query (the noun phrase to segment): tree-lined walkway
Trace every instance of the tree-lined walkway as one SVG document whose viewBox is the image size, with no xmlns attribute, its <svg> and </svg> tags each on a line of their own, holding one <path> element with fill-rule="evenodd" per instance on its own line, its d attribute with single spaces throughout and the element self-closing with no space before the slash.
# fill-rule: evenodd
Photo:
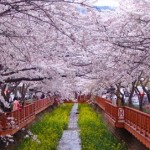
<svg viewBox="0 0 150 150">
<path fill-rule="evenodd" d="M 63 135 L 60 141 L 58 146 L 58 150 L 81 150 L 81 144 L 80 146 L 81 141 L 79 135 L 79 130 L 77 122 L 78 120 L 78 114 L 77 116 L 78 112 L 77 114 L 78 105 L 79 104 L 75 103 L 71 111 L 70 118 L 68 126 L 68 129 L 66 130 L 64 130 Z"/>
<path fill-rule="evenodd" d="M 33 124 L 31 128 L 31 132 L 28 132 L 28 135 L 25 135 L 26 139 L 22 140 L 19 145 L 16 145 L 15 150 L 34 150 L 40 148 L 40 150 L 53 149 L 62 150 L 97 150 L 101 149 L 106 150 L 111 148 L 113 150 L 125 150 L 128 146 L 125 144 L 129 142 L 120 142 L 125 140 L 121 138 L 118 138 L 122 140 L 117 140 L 115 136 L 108 130 L 104 120 L 102 120 L 102 114 L 100 113 L 95 112 L 95 110 L 91 108 L 91 106 L 87 104 L 79 104 L 75 103 L 74 105 L 70 104 L 64 104 L 58 105 L 58 107 L 52 112 L 44 114 L 42 118 L 40 120 Z"/>
</svg>

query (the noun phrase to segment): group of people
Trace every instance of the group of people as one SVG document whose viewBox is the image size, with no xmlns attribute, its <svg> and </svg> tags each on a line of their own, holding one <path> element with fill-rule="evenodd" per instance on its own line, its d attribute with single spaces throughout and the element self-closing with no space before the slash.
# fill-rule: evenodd
<svg viewBox="0 0 150 150">
<path fill-rule="evenodd" d="M 17 110 L 21 110 L 23 108 L 23 104 L 21 100 L 19 99 L 21 98 L 13 97 L 15 98 L 10 98 L 12 99 L 8 101 L 10 102 L 8 102 L 4 100 L 2 102 L 2 99 L 0 99 L 0 113 L 7 112 L 16 111 Z M 45 97 L 44 93 L 42 93 L 40 97 L 40 99 L 44 99 Z M 38 100 L 39 98 L 35 95 L 33 95 L 32 99 L 34 99 Z M 7 107 L 6 105 L 7 103 Z"/>
<path fill-rule="evenodd" d="M 4 101 L 0 100 L 0 113 L 7 112 L 16 111 L 17 110 L 21 110 L 23 106 L 22 102 L 18 99 L 15 97 L 13 101 L 11 102 Z"/>
</svg>

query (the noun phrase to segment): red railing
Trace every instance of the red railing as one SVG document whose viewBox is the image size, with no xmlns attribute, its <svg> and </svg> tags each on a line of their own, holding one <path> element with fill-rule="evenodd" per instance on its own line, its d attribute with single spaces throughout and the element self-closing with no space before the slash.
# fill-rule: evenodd
<svg viewBox="0 0 150 150">
<path fill-rule="evenodd" d="M 80 103 L 85 103 L 87 101 L 86 96 L 87 95 L 79 95 L 77 99 L 77 102 Z"/>
<path fill-rule="evenodd" d="M 117 107 L 112 105 L 112 104 L 105 102 L 105 113 L 109 116 L 116 122 L 118 118 L 117 111 L 118 113 Z"/>
<path fill-rule="evenodd" d="M 34 119 L 36 114 L 37 114 L 51 105 L 53 105 L 54 101 L 55 100 L 51 99 L 45 98 L 47 99 L 41 99 L 37 101 L 30 103 L 32 104 L 25 105 L 22 109 L 10 112 L 11 113 L 5 113 L 0 115 L 0 135 L 13 134 L 15 133 L 23 127 L 25 126 Z"/>
<path fill-rule="evenodd" d="M 140 111 L 134 109 L 132 108 L 126 107 L 124 108 L 125 112 L 124 123 L 124 128 L 130 132 L 139 140 L 145 145 L 150 148 L 150 115 Z"/>
<path fill-rule="evenodd" d="M 149 148 L 150 148 L 150 115 L 135 109 L 125 106 L 126 107 L 121 107 L 115 106 L 106 100 L 101 98 L 97 98 L 96 96 L 95 103 L 105 111 L 105 116 L 111 124 L 112 123 L 115 127 L 124 128 L 130 132 L 132 134 L 140 141 L 146 146 Z"/>
<path fill-rule="evenodd" d="M 124 107 L 119 107 L 115 106 L 109 102 L 107 100 L 105 103 L 105 115 L 110 122 L 116 127 L 120 127 L 120 128 L 124 127 Z"/>
<path fill-rule="evenodd" d="M 34 105 L 35 109 L 35 114 L 39 113 L 40 112 L 46 108 L 50 105 L 51 105 L 53 101 L 48 99 L 42 99 L 40 100 L 39 100 L 35 102 L 34 103 L 35 107 Z"/>
<path fill-rule="evenodd" d="M 88 103 L 90 101 L 91 95 L 90 94 L 86 95 L 85 94 L 83 95 L 78 95 L 77 98 L 77 102 L 80 103 Z"/>
<path fill-rule="evenodd" d="M 105 110 L 106 99 L 96 96 L 95 98 L 95 102 L 101 109 Z M 109 101 L 108 99 L 107 102 L 111 103 L 110 99 Z"/>
<path fill-rule="evenodd" d="M 24 106 L 22 109 L 14 111 L 10 113 L 7 113 L 7 119 L 10 119 L 8 118 L 13 119 L 14 117 L 14 121 L 16 125 L 19 125 L 20 124 L 32 116 L 35 115 L 35 108 L 33 104 L 29 104 L 29 105 Z"/>
</svg>

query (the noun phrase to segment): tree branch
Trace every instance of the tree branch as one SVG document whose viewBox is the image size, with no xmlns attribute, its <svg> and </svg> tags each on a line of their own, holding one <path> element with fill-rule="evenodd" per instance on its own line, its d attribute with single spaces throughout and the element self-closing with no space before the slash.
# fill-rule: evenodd
<svg viewBox="0 0 150 150">
<path fill-rule="evenodd" d="M 36 67 L 32 67 L 30 68 L 26 68 L 15 71 L 10 72 L 6 73 L 2 73 L 1 76 L 6 76 L 10 75 L 21 72 L 22 71 L 34 70 L 38 69 Z"/>
<path fill-rule="evenodd" d="M 41 81 L 45 79 L 47 79 L 51 80 L 52 78 L 53 77 L 46 78 L 48 77 L 44 77 L 30 78 L 23 77 L 19 78 L 16 78 L 12 79 L 14 78 L 11 79 L 9 78 L 3 81 L 6 83 L 16 82 L 27 81 Z M 0 82 L 0 84 L 2 83 L 4 82 Z"/>
</svg>

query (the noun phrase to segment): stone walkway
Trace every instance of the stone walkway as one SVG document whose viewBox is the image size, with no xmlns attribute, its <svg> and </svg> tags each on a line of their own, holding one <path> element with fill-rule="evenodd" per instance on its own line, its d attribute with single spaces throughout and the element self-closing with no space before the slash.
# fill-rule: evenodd
<svg viewBox="0 0 150 150">
<path fill-rule="evenodd" d="M 62 137 L 59 142 L 59 144 L 57 150 L 81 150 L 81 141 L 79 135 L 79 130 L 77 122 L 78 120 L 78 116 L 77 111 L 78 105 L 79 104 L 75 103 L 71 111 L 69 123 L 68 128 L 67 130 L 64 130 Z"/>
</svg>

